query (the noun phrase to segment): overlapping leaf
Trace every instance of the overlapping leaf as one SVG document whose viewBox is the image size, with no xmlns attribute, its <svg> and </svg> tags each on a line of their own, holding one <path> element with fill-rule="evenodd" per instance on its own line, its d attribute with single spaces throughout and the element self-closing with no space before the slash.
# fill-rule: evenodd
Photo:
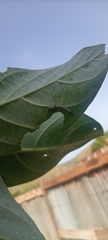
<svg viewBox="0 0 108 240">
<path fill-rule="evenodd" d="M 17 153 L 3 156 L 0 157 L 0 173 L 3 179 L 7 186 L 15 185 L 33 180 L 41 176 L 55 166 L 61 159 L 67 153 L 80 147 L 95 137 L 97 137 L 103 134 L 103 130 L 99 123 L 94 120 L 86 115 L 82 115 L 77 122 L 73 124 L 70 128 L 64 131 L 62 129 L 64 118 L 63 113 L 54 113 L 52 117 L 43 123 L 40 128 L 32 133 L 27 133 L 22 140 L 22 151 Z"/>
<path fill-rule="evenodd" d="M 97 46 L 89 47 L 82 50 L 68 62 L 59 66 L 53 68 L 42 70 L 35 70 L 17 69 L 9 68 L 8 71 L 0 74 L 0 174 L 2 177 L 0 180 L 0 239 L 36 239 L 40 240 L 44 238 L 39 231 L 33 222 L 11 197 L 2 181 L 2 178 L 8 187 L 25 182 L 28 182 L 41 176 L 55 166 L 65 154 L 80 147 L 95 137 L 102 135 L 103 131 L 99 123 L 84 114 L 83 113 L 95 97 L 104 79 L 108 69 L 108 56 L 104 54 L 104 45 L 99 45 Z M 62 113 L 58 113 L 59 109 Z M 54 115 L 53 113 L 57 111 Z"/>
<path fill-rule="evenodd" d="M 35 130 L 39 127 L 41 123 L 48 119 L 50 117 L 48 109 L 54 105 L 58 106 L 62 106 L 70 109 L 75 114 L 69 117 L 68 114 L 64 113 L 65 117 L 64 128 L 69 127 L 76 122 L 94 98 L 98 91 L 104 79 L 107 72 L 108 66 L 108 56 L 104 54 L 104 45 L 99 45 L 97 46 L 89 47 L 83 49 L 70 60 L 66 63 L 59 66 L 48 69 L 42 70 L 32 70 L 9 68 L 8 71 L 0 74 L 0 155 L 6 155 L 20 150 L 21 146 L 21 140 L 26 132 Z"/>
<path fill-rule="evenodd" d="M 7 189 L 0 176 L 0 239 L 5 240 L 13 240 L 11 239 L 18 240 L 45 240 L 45 239 L 38 229 L 35 224 L 32 220 L 20 206 L 15 201 Z"/>
</svg>

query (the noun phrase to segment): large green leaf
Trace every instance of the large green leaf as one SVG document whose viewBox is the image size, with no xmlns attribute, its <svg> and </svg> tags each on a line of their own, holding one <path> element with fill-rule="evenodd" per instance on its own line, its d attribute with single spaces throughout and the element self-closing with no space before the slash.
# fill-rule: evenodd
<svg viewBox="0 0 108 240">
<path fill-rule="evenodd" d="M 32 70 L 9 68 L 8 71 L 0 74 L 0 155 L 6 155 L 11 153 L 15 153 L 16 151 L 20 151 L 21 147 L 21 140 L 27 131 L 35 131 L 39 127 L 41 123 L 48 119 L 52 113 L 47 109 L 52 108 L 54 111 L 54 105 L 69 108 L 74 114 L 69 116 L 69 115 L 62 107 L 60 112 L 63 112 L 65 116 L 65 119 L 63 128 L 66 129 L 76 122 L 83 113 L 94 98 L 98 91 L 104 79 L 107 72 L 108 66 L 108 56 L 104 54 L 104 44 L 101 45 L 84 48 L 69 61 L 59 66 L 48 69 L 42 70 Z"/>
<path fill-rule="evenodd" d="M 32 220 L 13 198 L 7 189 L 0 176 L 0 239 L 3 240 L 45 240 L 45 239 L 35 224 Z"/>
<path fill-rule="evenodd" d="M 64 131 L 62 129 L 64 118 L 63 113 L 56 113 L 51 116 L 51 118 L 46 121 L 41 125 L 39 129 L 31 133 L 27 133 L 22 140 L 22 151 L 13 154 L 1 156 L 0 159 L 0 173 L 7 186 L 11 186 L 30 181 L 37 178 L 41 176 L 55 166 L 61 159 L 67 153 L 80 147 L 92 139 L 99 136 L 103 134 L 103 130 L 99 123 L 94 120 L 86 115 L 82 115 L 77 122 L 72 125 L 71 127 Z"/>
</svg>

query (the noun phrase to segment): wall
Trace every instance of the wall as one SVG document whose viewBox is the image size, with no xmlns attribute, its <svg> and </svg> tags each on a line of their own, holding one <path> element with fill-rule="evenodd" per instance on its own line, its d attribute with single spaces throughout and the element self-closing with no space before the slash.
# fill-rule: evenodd
<svg viewBox="0 0 108 240">
<path fill-rule="evenodd" d="M 96 228 L 108 229 L 108 148 L 104 148 L 89 156 L 85 159 L 75 168 L 67 172 L 56 178 L 41 184 L 41 189 L 37 189 L 33 190 L 28 193 L 16 198 L 16 199 L 31 217 L 39 228 L 46 238 L 46 240 L 58 240 L 62 239 L 63 233 L 61 234 L 62 231 L 75 230 L 93 229 Z M 96 237 L 91 239 L 98 239 Z M 85 239 L 89 239 L 91 238 L 83 238 Z M 108 239 L 108 238 L 103 238 L 104 239 Z"/>
</svg>

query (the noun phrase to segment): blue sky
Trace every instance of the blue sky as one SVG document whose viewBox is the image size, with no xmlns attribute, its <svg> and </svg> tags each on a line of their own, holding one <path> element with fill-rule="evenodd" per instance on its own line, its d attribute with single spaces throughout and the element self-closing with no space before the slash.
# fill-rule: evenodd
<svg viewBox="0 0 108 240">
<path fill-rule="evenodd" d="M 68 0 L 0 0 L 0 72 L 6 71 L 7 67 L 15 67 L 33 69 L 52 67 L 66 62 L 80 50 L 85 47 L 105 43 L 106 45 L 106 53 L 108 53 L 108 1 L 106 0 Z M 108 130 L 108 74 L 103 85 L 95 99 L 85 113 L 101 123 L 105 131 Z M 79 149 L 79 151 L 74 151 L 69 157 L 73 157 L 83 149 Z"/>
</svg>

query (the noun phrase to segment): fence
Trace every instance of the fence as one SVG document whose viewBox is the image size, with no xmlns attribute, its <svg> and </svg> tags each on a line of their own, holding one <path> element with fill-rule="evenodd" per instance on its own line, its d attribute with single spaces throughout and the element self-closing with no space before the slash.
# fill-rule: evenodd
<svg viewBox="0 0 108 240">
<path fill-rule="evenodd" d="M 75 239 L 96 240 L 108 240 L 108 147 L 105 147 L 88 156 L 79 163 L 77 167 L 65 173 L 58 177 L 43 183 L 41 179 L 41 188 L 35 189 L 23 195 L 16 198 L 16 199 L 31 217 L 39 228 L 40 230 L 46 238 L 46 240 Z"/>
</svg>

